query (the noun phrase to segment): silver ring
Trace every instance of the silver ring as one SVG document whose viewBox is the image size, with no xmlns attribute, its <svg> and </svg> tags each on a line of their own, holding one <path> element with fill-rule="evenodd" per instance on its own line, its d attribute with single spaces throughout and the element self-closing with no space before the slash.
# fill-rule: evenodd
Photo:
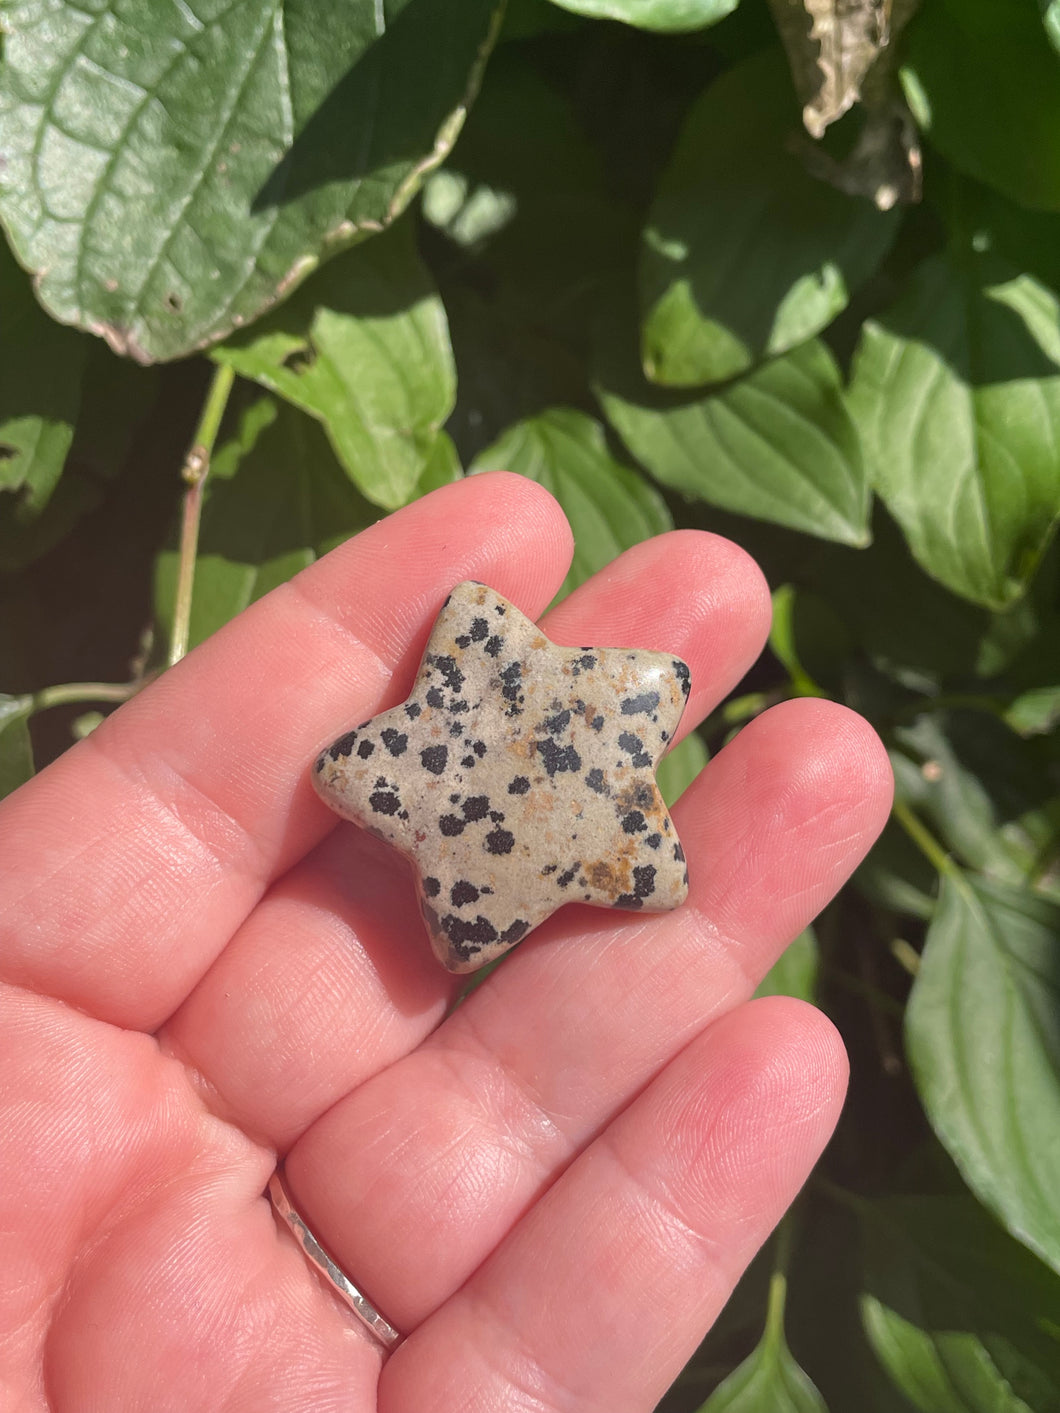
<svg viewBox="0 0 1060 1413">
<path fill-rule="evenodd" d="M 268 1193 L 275 1210 L 292 1233 L 303 1252 L 335 1292 L 359 1320 L 389 1352 L 401 1342 L 402 1336 L 369 1301 L 328 1254 L 318 1239 L 295 1209 L 281 1173 L 278 1169 L 269 1180 Z"/>
</svg>

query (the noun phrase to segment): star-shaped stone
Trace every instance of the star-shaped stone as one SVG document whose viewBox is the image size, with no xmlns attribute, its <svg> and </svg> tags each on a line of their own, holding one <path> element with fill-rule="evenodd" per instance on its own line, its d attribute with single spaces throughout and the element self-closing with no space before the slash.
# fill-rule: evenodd
<svg viewBox="0 0 1060 1413">
<path fill-rule="evenodd" d="M 345 734 L 319 756 L 313 774 L 317 791 L 333 809 L 404 852 L 416 869 L 422 910 L 435 953 L 451 972 L 471 972 L 504 953 L 566 902 L 649 911 L 670 910 L 685 901 L 688 881 L 684 854 L 653 775 L 674 735 L 691 685 L 687 664 L 666 654 L 652 651 L 559 647 L 508 601 L 484 585 L 467 581 L 453 589 L 434 627 L 409 700 Z"/>
</svg>

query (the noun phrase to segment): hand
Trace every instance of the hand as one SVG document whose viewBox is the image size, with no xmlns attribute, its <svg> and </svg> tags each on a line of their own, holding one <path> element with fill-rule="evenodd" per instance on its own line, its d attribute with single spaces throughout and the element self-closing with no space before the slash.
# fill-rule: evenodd
<svg viewBox="0 0 1060 1413">
<path fill-rule="evenodd" d="M 690 1355 L 827 1142 L 844 1095 L 845 1055 L 828 1020 L 795 1000 L 747 1001 L 762 974 L 847 877 L 883 825 L 891 794 L 886 756 L 864 721 L 828 701 L 794 700 L 759 717 L 713 760 L 673 812 L 691 869 L 692 897 L 678 912 L 650 917 L 568 908 L 540 929 L 447 1020 L 459 985 L 432 960 L 403 861 L 363 833 L 336 821 L 314 795 L 307 771 L 321 745 L 407 693 L 434 613 L 455 581 L 483 579 L 534 616 L 550 601 L 569 563 L 570 533 L 555 503 L 533 483 L 500 474 L 466 479 L 390 517 L 260 601 L 3 804 L 0 877 L 0 1379 L 4 1408 L 62 1413 L 263 1413 L 650 1410 Z M 710 534 L 681 531 L 633 548 L 547 616 L 556 641 L 667 648 L 691 664 L 693 685 L 685 732 L 734 686 L 761 650 L 770 614 L 766 584 L 742 550 Z M 315 1275 L 261 1195 L 280 1154 L 298 1207 L 353 1279 L 408 1338 L 388 1359 Z"/>
</svg>

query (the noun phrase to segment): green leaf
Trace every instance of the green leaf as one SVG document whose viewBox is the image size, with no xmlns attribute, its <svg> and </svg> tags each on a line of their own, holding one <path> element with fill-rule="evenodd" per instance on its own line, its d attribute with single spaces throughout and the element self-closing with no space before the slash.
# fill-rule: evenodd
<svg viewBox="0 0 1060 1413">
<path fill-rule="evenodd" d="M 959 266 L 945 257 L 931 258 L 916 270 L 906 294 L 883 319 L 866 321 L 856 358 L 849 402 L 860 429 L 874 485 L 905 533 L 912 552 L 924 569 L 956 593 L 994 608 L 1004 608 L 1024 592 L 1054 528 L 1060 504 L 1060 310 L 1055 294 L 998 258 L 968 252 Z"/>
<path fill-rule="evenodd" d="M 790 136 L 800 119 L 782 55 L 769 51 L 726 71 L 693 107 L 660 183 L 648 219 L 640 268 L 643 366 L 649 378 L 663 385 L 688 386 L 724 380 L 766 358 L 788 351 L 825 328 L 878 266 L 898 230 L 899 208 L 882 213 L 867 199 L 850 196 L 809 175 L 801 159 L 790 150 Z"/>
<path fill-rule="evenodd" d="M 32 746 L 28 726 L 32 703 L 29 697 L 0 694 L 0 798 L 4 797 L 33 776 L 34 770 Z"/>
<path fill-rule="evenodd" d="M 553 0 L 564 9 L 593 18 L 616 20 L 642 29 L 665 32 L 683 32 L 702 28 L 714 24 L 736 9 L 740 0 Z"/>
<path fill-rule="evenodd" d="M 816 1002 L 819 967 L 819 950 L 816 936 L 812 928 L 807 928 L 794 939 L 760 983 L 755 993 L 758 997 L 777 995 L 791 996 L 812 1003 Z"/>
<path fill-rule="evenodd" d="M 998 1215 L 1013 1235 L 1060 1272 L 1060 979 L 1060 953 L 1055 942 L 1060 929 L 1060 906 L 1022 891 L 955 873 L 945 878 L 907 1010 L 906 1045 L 917 1088 L 934 1130 L 979 1199 Z"/>
<path fill-rule="evenodd" d="M 967 1196 L 888 1198 L 862 1208 L 867 1283 L 861 1302 L 864 1328 L 882 1365 L 901 1390 L 922 1413 L 1056 1413 L 1060 1408 L 1060 1334 L 1054 1318 L 1060 1306 L 1060 1280 L 1002 1230 Z"/>
<path fill-rule="evenodd" d="M 0 546 L 5 539 L 12 542 L 39 517 L 56 491 L 73 439 L 81 400 L 83 372 L 90 341 L 56 325 L 42 310 L 32 295 L 29 279 L 0 239 L 0 307 L 3 317 L 0 345 Z"/>
<path fill-rule="evenodd" d="M 279 310 L 259 322 L 254 329 L 215 350 L 212 356 L 312 414 L 323 424 L 336 454 L 361 493 L 388 510 L 408 501 L 432 454 L 440 427 L 454 406 L 455 374 L 444 307 L 415 250 L 413 225 L 404 221 L 392 230 L 333 261 Z"/>
<path fill-rule="evenodd" d="M 78 392 L 80 403 L 76 424 L 60 477 L 42 506 L 29 496 L 0 497 L 0 570 L 16 571 L 54 548 L 83 516 L 97 509 L 105 500 L 113 482 L 124 468 L 136 431 L 152 407 L 157 391 L 156 369 L 143 369 L 115 356 L 102 343 L 60 328 L 37 308 L 38 318 L 52 331 L 81 345 L 84 350 L 79 367 Z M 37 351 L 48 349 L 51 333 L 44 332 L 39 343 L 22 342 L 19 357 L 33 364 Z M 50 388 L 63 363 L 57 358 L 42 373 L 45 388 Z"/>
<path fill-rule="evenodd" d="M 912 723 L 895 728 L 894 739 L 900 749 L 892 753 L 897 797 L 917 810 L 950 851 L 970 867 L 998 881 L 1024 887 L 1033 884 L 1060 846 L 1060 806 L 1051 777 L 1044 743 L 1024 741 L 997 716 L 971 710 L 925 712 Z"/>
<path fill-rule="evenodd" d="M 844 406 L 838 370 L 825 345 L 813 340 L 732 383 L 687 400 L 651 387 L 629 357 L 624 360 L 615 342 L 602 355 L 597 388 L 608 418 L 634 455 L 664 484 L 720 507 L 852 545 L 868 544 L 868 486 L 857 434 Z"/>
<path fill-rule="evenodd" d="M 1060 0 L 1038 0 L 1046 33 L 1055 49 L 1060 50 Z"/>
<path fill-rule="evenodd" d="M 1043 686 L 1029 689 L 1014 699 L 1006 710 L 1005 719 L 1011 727 L 1021 735 L 1026 736 L 1051 733 L 1060 723 L 1060 686 Z"/>
<path fill-rule="evenodd" d="M 657 784 L 668 806 L 672 806 L 692 783 L 706 764 L 709 758 L 707 747 L 697 732 L 692 732 L 662 759 L 656 775 Z"/>
<path fill-rule="evenodd" d="M 997 677 L 1020 653 L 1028 652 L 1039 664 L 1043 649 L 1042 624 L 1035 602 L 1044 579 L 1041 572 L 1030 587 L 1032 591 L 1002 613 L 994 613 L 950 592 L 917 565 L 897 524 L 877 505 L 873 521 L 873 544 L 857 553 L 841 546 L 821 545 L 810 556 L 800 549 L 794 571 L 822 597 L 846 627 L 852 640 L 844 661 L 834 665 L 841 673 L 845 692 L 851 687 L 851 671 L 860 653 L 868 655 L 876 669 L 919 691 L 937 692 L 942 684 L 952 681 L 965 691 L 971 679 Z M 824 685 L 838 688 L 835 678 L 814 661 L 814 673 Z M 798 600 L 796 606 L 797 641 L 810 662 L 802 640 Z"/>
<path fill-rule="evenodd" d="M 569 519 L 575 538 L 574 560 L 560 592 L 564 596 L 632 545 L 674 527 L 663 498 L 638 474 L 614 459 L 608 450 L 601 424 L 574 409 L 556 408 L 515 424 L 495 443 L 476 457 L 471 472 L 505 468 L 539 482 L 556 497 Z"/>
<path fill-rule="evenodd" d="M 7 6 L 0 104 L 6 158 L 0 212 L 22 263 L 39 274 L 40 299 L 57 318 L 105 336 L 115 349 L 145 362 L 182 356 L 248 323 L 286 294 L 327 254 L 381 228 L 405 208 L 426 172 L 443 160 L 458 132 L 495 27 L 494 0 L 471 0 L 454 7 L 435 0 L 355 0 L 329 7 L 288 0 L 245 0 L 241 4 L 159 5 L 137 0 L 117 9 L 101 0 L 81 4 L 14 0 Z"/>
<path fill-rule="evenodd" d="M 778 587 L 772 595 L 773 613 L 769 637 L 769 645 L 774 655 L 787 671 L 792 691 L 797 695 L 808 696 L 826 695 L 809 674 L 802 662 L 796 627 L 796 614 L 798 606 L 809 600 L 809 596 L 799 592 L 789 583 Z"/>
<path fill-rule="evenodd" d="M 935 0 L 924 4 L 908 32 L 902 78 L 910 108 L 936 148 L 965 173 L 986 182 L 1027 207 L 1060 210 L 1060 62 L 1050 46 L 1034 6 L 1028 3 L 997 4 L 995 0 Z"/>
<path fill-rule="evenodd" d="M 728 1376 L 701 1407 L 699 1413 L 798 1413 L 827 1413 L 826 1405 L 816 1387 L 792 1356 L 782 1333 L 771 1335 L 768 1331 L 751 1355 Z"/>
<path fill-rule="evenodd" d="M 263 396 L 243 410 L 234 433 L 215 452 L 203 509 L 190 624 L 190 647 L 202 641 L 254 601 L 290 577 L 350 535 L 372 523 L 380 514 L 350 485 L 318 426 L 293 408 Z M 156 622 L 167 639 L 172 628 L 178 557 L 172 549 L 159 555 L 155 579 Z"/>
</svg>

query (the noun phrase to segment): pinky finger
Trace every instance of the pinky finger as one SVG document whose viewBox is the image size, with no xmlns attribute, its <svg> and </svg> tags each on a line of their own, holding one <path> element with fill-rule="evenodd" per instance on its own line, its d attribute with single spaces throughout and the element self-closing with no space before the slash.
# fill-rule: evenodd
<svg viewBox="0 0 1060 1413">
<path fill-rule="evenodd" d="M 500 1408 L 524 1413 L 650 1413 L 716 1318 L 742 1272 L 794 1198 L 833 1131 L 845 1089 L 846 1059 L 837 1033 L 820 1013 L 797 1001 L 775 998 L 749 1003 L 723 1017 L 692 1043 L 584 1153 L 526 1216 L 476 1274 L 408 1339 L 384 1368 L 379 1413 L 415 1408 L 418 1413 L 483 1413 Z"/>
</svg>

